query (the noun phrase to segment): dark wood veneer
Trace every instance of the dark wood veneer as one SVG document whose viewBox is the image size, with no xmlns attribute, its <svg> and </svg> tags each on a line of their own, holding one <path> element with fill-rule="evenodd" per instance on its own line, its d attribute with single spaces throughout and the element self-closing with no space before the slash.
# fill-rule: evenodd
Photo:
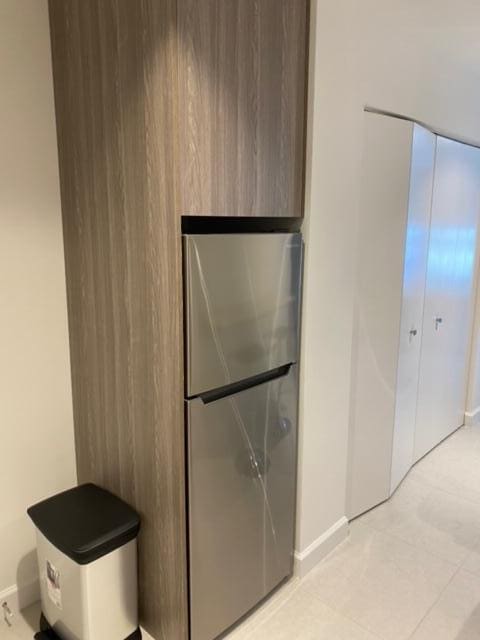
<svg viewBox="0 0 480 640">
<path fill-rule="evenodd" d="M 187 638 L 186 539 L 184 483 L 183 378 L 180 218 L 176 216 L 175 182 L 172 178 L 176 122 L 174 95 L 166 96 L 163 87 L 175 85 L 175 51 L 170 35 L 175 21 L 175 3 L 102 0 L 51 0 L 50 6 L 66 263 L 77 462 L 79 482 L 92 480 L 122 496 L 139 510 L 142 520 L 140 539 L 140 597 L 142 621 L 155 637 L 164 640 Z"/>
<path fill-rule="evenodd" d="M 185 214 L 243 216 L 301 216 L 303 206 L 306 54 L 308 3 L 304 0 L 183 0 L 178 2 L 179 82 L 179 199 L 181 212 Z"/>
</svg>

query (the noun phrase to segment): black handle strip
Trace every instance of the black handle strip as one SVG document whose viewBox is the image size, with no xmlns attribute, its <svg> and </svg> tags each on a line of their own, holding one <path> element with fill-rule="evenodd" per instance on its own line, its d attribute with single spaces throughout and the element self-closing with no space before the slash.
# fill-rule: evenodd
<svg viewBox="0 0 480 640">
<path fill-rule="evenodd" d="M 243 391 L 287 375 L 291 367 L 291 363 L 279 367 L 251 377 L 219 388 L 214 390 L 203 393 L 199 395 L 204 404 L 207 404 L 238 393 Z"/>
</svg>

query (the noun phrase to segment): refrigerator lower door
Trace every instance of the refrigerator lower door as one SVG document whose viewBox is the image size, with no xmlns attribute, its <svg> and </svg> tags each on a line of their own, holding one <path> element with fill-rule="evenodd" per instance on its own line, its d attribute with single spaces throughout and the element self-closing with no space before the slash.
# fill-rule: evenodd
<svg viewBox="0 0 480 640">
<path fill-rule="evenodd" d="M 243 616 L 292 572 L 295 515 L 297 427 L 297 366 L 292 366 L 287 375 L 206 404 L 199 398 L 187 402 L 188 424 L 190 579 L 191 640 L 212 640 Z"/>
</svg>

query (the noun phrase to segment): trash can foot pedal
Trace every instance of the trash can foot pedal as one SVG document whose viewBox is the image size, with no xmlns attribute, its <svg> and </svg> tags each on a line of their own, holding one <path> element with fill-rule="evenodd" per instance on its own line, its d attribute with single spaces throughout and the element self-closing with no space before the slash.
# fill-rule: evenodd
<svg viewBox="0 0 480 640">
<path fill-rule="evenodd" d="M 60 640 L 60 638 L 52 631 L 47 632 L 43 631 L 37 632 L 34 637 L 34 640 Z M 142 637 L 140 629 L 138 629 L 125 640 L 141 640 Z"/>
<path fill-rule="evenodd" d="M 50 626 L 47 621 L 42 612 L 41 614 L 40 619 L 40 631 L 34 635 L 34 640 L 60 640 L 60 639 Z"/>
<path fill-rule="evenodd" d="M 40 631 L 34 635 L 34 640 L 62 640 L 54 631 L 50 626 L 47 621 L 43 614 L 41 614 L 40 621 Z M 142 638 L 140 627 L 136 629 L 131 635 L 123 640 L 141 640 Z"/>
</svg>

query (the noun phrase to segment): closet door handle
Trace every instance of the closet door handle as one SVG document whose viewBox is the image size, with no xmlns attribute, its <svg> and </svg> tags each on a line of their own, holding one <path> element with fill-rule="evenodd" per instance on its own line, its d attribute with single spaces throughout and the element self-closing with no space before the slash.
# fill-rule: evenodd
<svg viewBox="0 0 480 640">
<path fill-rule="evenodd" d="M 439 327 L 443 322 L 443 318 L 441 317 L 436 317 L 435 320 L 435 330 L 438 331 Z"/>
<path fill-rule="evenodd" d="M 412 329 L 409 331 L 410 341 L 416 336 L 418 332 L 417 329 Z"/>
</svg>

